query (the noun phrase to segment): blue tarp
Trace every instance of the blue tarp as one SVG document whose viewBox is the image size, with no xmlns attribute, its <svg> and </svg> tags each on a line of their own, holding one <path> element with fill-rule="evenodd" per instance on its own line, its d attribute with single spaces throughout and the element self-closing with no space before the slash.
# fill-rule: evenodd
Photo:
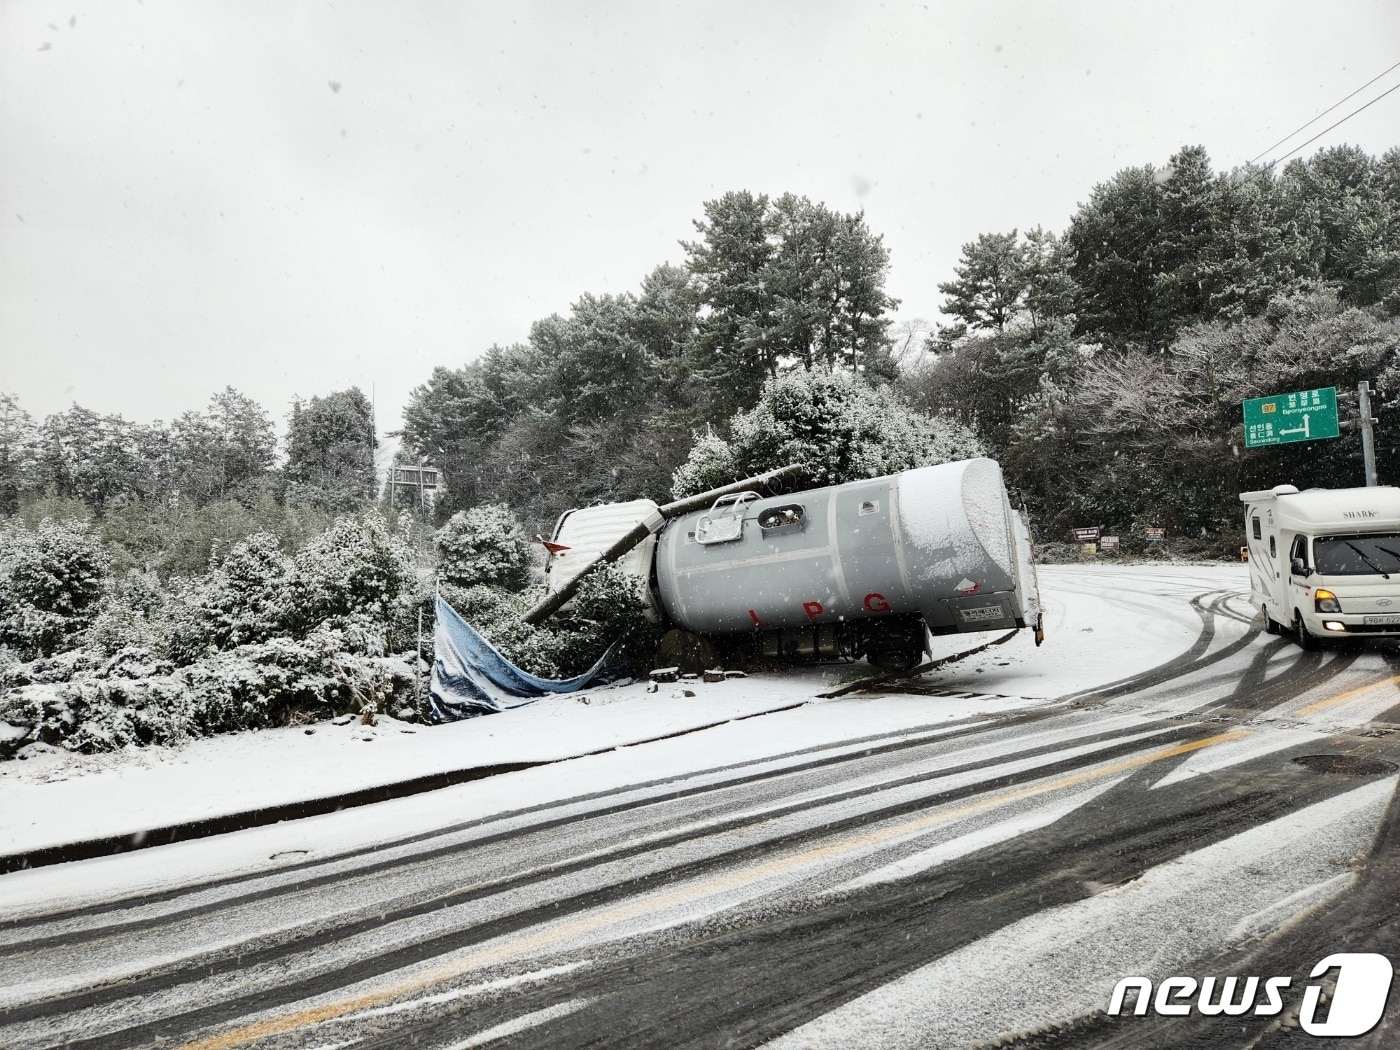
<svg viewBox="0 0 1400 1050">
<path fill-rule="evenodd" d="M 437 597 L 434 639 L 435 658 L 431 677 L 430 704 L 433 720 L 437 722 L 453 721 L 523 706 L 550 694 L 576 691 L 600 677 L 620 653 L 622 642 L 617 642 L 586 674 L 564 681 L 539 678 L 515 666 L 503 656 L 444 600 Z"/>
</svg>

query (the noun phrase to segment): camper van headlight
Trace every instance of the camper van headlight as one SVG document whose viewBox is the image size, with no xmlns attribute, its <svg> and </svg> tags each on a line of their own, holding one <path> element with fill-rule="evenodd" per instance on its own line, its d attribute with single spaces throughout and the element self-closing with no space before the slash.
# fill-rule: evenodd
<svg viewBox="0 0 1400 1050">
<path fill-rule="evenodd" d="M 1342 612 L 1339 601 L 1333 593 L 1324 589 L 1318 589 L 1314 594 L 1316 611 L 1320 613 L 1338 613 Z"/>
</svg>

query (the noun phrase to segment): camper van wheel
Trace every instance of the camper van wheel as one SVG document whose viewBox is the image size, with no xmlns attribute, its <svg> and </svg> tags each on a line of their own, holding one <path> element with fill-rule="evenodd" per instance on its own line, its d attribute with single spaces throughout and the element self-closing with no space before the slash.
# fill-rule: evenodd
<svg viewBox="0 0 1400 1050">
<path fill-rule="evenodd" d="M 1312 651 L 1319 648 L 1319 640 L 1309 632 L 1299 611 L 1295 610 L 1293 625 L 1296 641 L 1300 648 L 1305 651 Z"/>
<path fill-rule="evenodd" d="M 1265 633 L 1269 635 L 1279 635 L 1282 629 L 1281 625 L 1270 616 L 1265 607 L 1263 614 L 1265 622 L 1264 627 Z"/>
</svg>

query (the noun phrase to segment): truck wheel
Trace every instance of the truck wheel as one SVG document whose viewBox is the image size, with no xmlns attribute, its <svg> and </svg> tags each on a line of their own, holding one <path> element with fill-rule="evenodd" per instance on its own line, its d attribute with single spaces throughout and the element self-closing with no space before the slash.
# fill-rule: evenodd
<svg viewBox="0 0 1400 1050">
<path fill-rule="evenodd" d="M 922 658 L 923 652 L 921 648 L 906 647 L 908 648 L 885 648 L 868 652 L 867 657 L 868 662 L 880 670 L 888 672 L 902 672 L 910 670 L 917 666 Z"/>
<path fill-rule="evenodd" d="M 1314 651 L 1318 649 L 1320 644 L 1319 639 L 1310 633 L 1305 624 L 1299 611 L 1295 610 L 1293 625 L 1296 642 L 1303 651 Z"/>
<path fill-rule="evenodd" d="M 1265 622 L 1264 627 L 1265 633 L 1269 635 L 1279 635 L 1282 629 L 1280 624 L 1272 619 L 1266 608 L 1262 610 Z"/>
</svg>

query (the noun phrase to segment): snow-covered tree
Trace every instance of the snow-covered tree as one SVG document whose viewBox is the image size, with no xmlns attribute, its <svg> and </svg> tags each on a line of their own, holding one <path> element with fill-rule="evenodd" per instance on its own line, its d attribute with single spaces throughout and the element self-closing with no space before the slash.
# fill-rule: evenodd
<svg viewBox="0 0 1400 1050">
<path fill-rule="evenodd" d="M 382 516 L 371 514 L 360 517 L 343 516 L 294 555 L 290 586 L 291 613 L 295 624 L 302 632 L 323 624 L 338 626 L 369 621 L 386 624 L 396 612 L 396 604 L 412 592 L 415 581 L 412 552 L 402 535 L 395 531 Z"/>
<path fill-rule="evenodd" d="M 457 513 L 436 533 L 434 539 L 439 555 L 439 576 L 445 581 L 464 588 L 484 583 L 517 592 L 529 583 L 534 560 L 532 547 L 515 516 L 505 504 L 488 504 Z"/>
<path fill-rule="evenodd" d="M 26 656 L 46 655 L 57 651 L 90 622 L 103 588 L 108 556 L 85 522 L 45 520 L 33 531 L 14 520 L 0 525 L 0 645 L 6 645 Z"/>
<path fill-rule="evenodd" d="M 832 485 L 980 455 L 983 449 L 973 434 L 957 422 L 916 412 L 889 387 L 874 387 L 850 372 L 796 369 L 783 372 L 766 383 L 755 407 L 734 417 L 728 443 L 712 438 L 699 439 L 690 459 L 675 473 L 673 492 L 677 498 L 787 464 L 802 465 L 807 485 Z"/>
</svg>

